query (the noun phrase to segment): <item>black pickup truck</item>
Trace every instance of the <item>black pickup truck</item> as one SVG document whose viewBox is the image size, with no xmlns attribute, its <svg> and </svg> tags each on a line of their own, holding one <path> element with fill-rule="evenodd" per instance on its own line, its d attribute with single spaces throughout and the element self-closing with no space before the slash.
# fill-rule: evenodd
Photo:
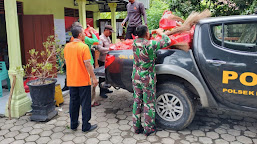
<svg viewBox="0 0 257 144">
<path fill-rule="evenodd" d="M 196 25 L 194 35 L 192 48 L 188 53 L 178 49 L 160 50 L 157 53 L 157 59 L 156 63 L 157 79 L 156 110 L 156 123 L 161 127 L 175 130 L 179 130 L 188 126 L 194 118 L 196 106 L 200 104 L 204 108 L 223 106 L 246 111 L 257 111 L 257 21 L 257 15 L 250 15 L 248 16 L 236 16 L 209 18 L 202 20 Z M 106 58 L 105 71 L 106 83 L 116 88 L 123 88 L 133 93 L 131 76 L 133 61 L 133 55 L 132 50 L 115 50 L 109 52 Z"/>
</svg>

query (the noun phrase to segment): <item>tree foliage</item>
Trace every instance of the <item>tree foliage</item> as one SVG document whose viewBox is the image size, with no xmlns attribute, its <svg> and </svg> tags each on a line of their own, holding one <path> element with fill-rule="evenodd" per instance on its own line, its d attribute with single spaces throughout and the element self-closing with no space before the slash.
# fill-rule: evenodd
<svg viewBox="0 0 257 144">
<path fill-rule="evenodd" d="M 254 11 L 254 9 L 257 5 L 257 0 L 171 0 L 170 9 L 175 12 L 178 16 L 186 17 L 193 11 L 202 11 L 205 9 L 209 9 L 213 14 L 213 16 L 224 16 L 235 15 L 248 14 L 252 14 Z"/>
<path fill-rule="evenodd" d="M 100 13 L 100 19 L 111 19 L 111 12 L 102 12 L 104 13 Z"/>
<path fill-rule="evenodd" d="M 116 19 L 125 19 L 127 15 L 127 12 L 125 11 L 121 12 L 116 12 Z M 100 19 L 111 19 L 111 12 L 103 12 L 105 13 L 100 13 Z"/>
<path fill-rule="evenodd" d="M 150 29 L 154 29 L 158 28 L 159 21 L 162 15 L 164 10 L 171 10 L 174 14 L 183 18 L 186 19 L 192 11 L 197 11 L 199 12 L 205 10 L 203 9 L 208 9 L 212 12 L 213 16 L 219 16 L 240 15 L 245 15 L 252 14 L 254 13 L 254 9 L 257 8 L 257 0 L 150 0 L 150 7 L 147 11 L 148 26 Z"/>
<path fill-rule="evenodd" d="M 254 10 L 257 6 L 257 0 L 150 0 L 150 8 L 146 11 L 147 15 L 148 25 L 149 29 L 155 29 L 159 27 L 159 21 L 165 9 L 166 10 L 171 10 L 174 14 L 183 18 L 186 19 L 192 11 L 197 11 L 199 12 L 205 10 L 203 9 L 208 9 L 212 12 L 213 16 L 219 16 L 240 15 L 244 15 L 253 14 Z M 120 19 L 124 19 L 126 17 L 127 13 L 128 12 L 116 12 L 116 18 Z M 101 13 L 101 19 L 111 19 L 111 13 Z"/>
<path fill-rule="evenodd" d="M 148 25 L 149 29 L 155 29 L 159 28 L 159 24 L 160 18 L 161 18 L 164 11 L 165 10 L 169 10 L 169 1 L 165 0 L 152 0 L 150 4 L 150 8 L 146 11 L 147 13 L 147 17 Z"/>
</svg>

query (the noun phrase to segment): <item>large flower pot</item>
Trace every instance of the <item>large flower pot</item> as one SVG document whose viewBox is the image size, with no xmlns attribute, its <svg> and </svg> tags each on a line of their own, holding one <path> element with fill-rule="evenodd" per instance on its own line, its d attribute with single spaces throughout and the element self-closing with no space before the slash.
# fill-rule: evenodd
<svg viewBox="0 0 257 144">
<path fill-rule="evenodd" d="M 28 87 L 29 86 L 32 103 L 31 108 L 32 106 L 32 114 L 30 118 L 33 121 L 48 121 L 57 115 L 57 111 L 55 109 L 55 102 L 54 98 L 55 94 L 55 83 L 58 81 L 55 79 L 47 79 L 49 80 L 53 81 L 52 82 L 48 84 L 38 85 L 33 85 L 33 83 L 38 80 L 34 80 L 27 83 Z"/>
</svg>

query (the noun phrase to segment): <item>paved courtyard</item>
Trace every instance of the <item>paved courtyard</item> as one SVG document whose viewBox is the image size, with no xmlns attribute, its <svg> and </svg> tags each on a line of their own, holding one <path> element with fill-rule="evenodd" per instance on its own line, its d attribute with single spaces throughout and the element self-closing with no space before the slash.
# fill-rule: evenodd
<svg viewBox="0 0 257 144">
<path fill-rule="evenodd" d="M 133 99 L 132 94 L 124 90 L 114 90 L 114 93 L 110 94 L 108 99 L 99 99 L 102 105 L 92 108 L 92 115 L 91 124 L 98 124 L 98 128 L 94 132 L 84 133 L 81 130 L 81 125 L 79 126 L 78 131 L 75 132 L 69 129 L 69 115 L 68 111 L 69 105 L 69 95 L 65 96 L 65 100 L 64 104 L 56 108 L 58 111 L 58 115 L 50 121 L 45 123 L 33 122 L 29 120 L 30 113 L 18 119 L 9 120 L 5 117 L 0 118 L 0 144 L 6 144 L 11 143 L 16 144 L 31 143 L 46 143 L 57 144 L 61 143 L 66 144 L 80 143 L 95 144 L 149 144 L 153 143 L 155 144 L 159 143 L 168 144 L 194 144 L 203 143 L 226 144 L 257 143 L 257 113 L 250 113 L 227 110 L 228 109 L 198 109 L 194 120 L 189 127 L 181 131 L 161 130 L 155 134 L 147 137 L 142 134 L 138 135 L 133 133 L 132 128 L 132 109 Z"/>
</svg>

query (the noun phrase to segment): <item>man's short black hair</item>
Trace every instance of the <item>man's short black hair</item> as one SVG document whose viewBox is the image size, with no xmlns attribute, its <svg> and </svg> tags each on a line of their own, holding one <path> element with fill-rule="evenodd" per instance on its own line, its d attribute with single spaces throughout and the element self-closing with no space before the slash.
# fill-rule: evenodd
<svg viewBox="0 0 257 144">
<path fill-rule="evenodd" d="M 136 28 L 136 33 L 139 38 L 141 38 L 145 37 L 148 30 L 148 27 L 145 25 L 141 25 Z"/>
<path fill-rule="evenodd" d="M 78 38 L 79 34 L 83 32 L 82 27 L 80 26 L 74 26 L 74 28 L 73 26 L 71 30 L 72 34 L 72 35 L 74 38 Z"/>
</svg>

